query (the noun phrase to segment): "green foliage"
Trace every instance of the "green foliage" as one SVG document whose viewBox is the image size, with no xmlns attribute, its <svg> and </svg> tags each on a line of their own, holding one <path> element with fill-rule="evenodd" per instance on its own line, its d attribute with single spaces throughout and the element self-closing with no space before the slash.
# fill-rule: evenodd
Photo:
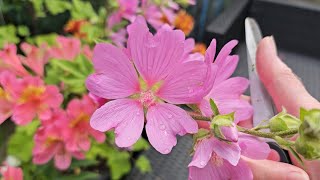
<svg viewBox="0 0 320 180">
<path fill-rule="evenodd" d="M 69 93 L 80 94 L 80 95 L 86 92 L 85 81 L 88 75 L 89 75 L 94 72 L 93 71 L 93 66 L 91 62 L 83 55 L 79 55 L 74 61 L 61 60 L 57 59 L 50 60 L 50 61 L 47 67 L 47 74 L 45 80 L 46 83 L 51 84 L 60 84 L 60 81 L 64 83 L 65 88 L 64 92 Z"/>
<path fill-rule="evenodd" d="M 68 10 L 72 7 L 70 2 L 65 0 L 45 0 L 45 4 L 50 13 L 54 15 L 64 12 L 67 10 Z"/>
<path fill-rule="evenodd" d="M 56 44 L 56 40 L 57 34 L 53 33 L 48 34 L 35 36 L 31 38 L 27 38 L 27 42 L 39 46 L 45 43 L 46 44 L 51 46 Z"/>
<path fill-rule="evenodd" d="M 72 19 L 88 19 L 92 22 L 94 23 L 98 21 L 98 16 L 94 10 L 90 2 L 87 2 L 79 0 L 72 0 L 72 4 L 71 15 Z"/>
<path fill-rule="evenodd" d="M 140 170 L 140 172 L 144 173 L 151 172 L 152 168 L 151 167 L 150 161 L 145 156 L 141 155 L 136 161 L 135 163 L 136 167 Z"/>
<path fill-rule="evenodd" d="M 14 133 L 10 138 L 8 144 L 8 154 L 16 157 L 23 162 L 28 162 L 31 158 L 32 154 L 33 142 L 33 136 L 36 130 L 39 125 L 39 121 L 37 120 L 32 121 L 32 122 L 25 126 L 20 126 L 16 127 L 16 129 Z"/>
<path fill-rule="evenodd" d="M 150 145 L 148 141 L 143 138 L 141 138 L 133 145 L 132 150 L 133 151 L 141 151 L 148 150 L 150 147 Z"/>
<path fill-rule="evenodd" d="M 18 37 L 17 36 L 17 30 L 15 26 L 13 25 L 7 25 L 5 26 L 0 26 L 0 48 L 4 48 L 2 47 L 7 43 L 13 43 L 15 44 L 19 42 L 20 41 Z"/>
<path fill-rule="evenodd" d="M 30 32 L 27 26 L 18 26 L 17 32 L 18 30 L 18 35 L 25 37 L 26 37 L 30 35 Z"/>
<path fill-rule="evenodd" d="M 217 106 L 213 99 L 210 99 L 210 105 L 214 116 L 216 116 L 220 114 Z"/>
</svg>

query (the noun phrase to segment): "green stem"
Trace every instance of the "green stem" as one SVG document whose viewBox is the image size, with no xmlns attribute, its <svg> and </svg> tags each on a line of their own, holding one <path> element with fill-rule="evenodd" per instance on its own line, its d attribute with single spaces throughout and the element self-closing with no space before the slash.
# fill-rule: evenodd
<svg viewBox="0 0 320 180">
<path fill-rule="evenodd" d="M 209 121 L 209 123 L 212 119 L 208 117 L 197 114 L 191 113 L 188 114 L 192 117 L 192 118 L 196 120 Z"/>
<path fill-rule="evenodd" d="M 242 127 L 238 126 L 237 125 L 238 130 L 243 133 L 249 134 L 260 137 L 268 138 L 273 139 L 277 136 L 283 137 L 296 134 L 298 131 L 298 129 L 293 129 L 277 132 L 273 133 L 269 132 L 264 132 L 258 131 L 251 129 L 246 129 Z"/>
<path fill-rule="evenodd" d="M 267 125 L 263 125 L 265 126 L 257 126 L 251 129 L 252 130 L 256 130 L 257 131 L 263 129 L 267 129 L 271 126 Z"/>
</svg>

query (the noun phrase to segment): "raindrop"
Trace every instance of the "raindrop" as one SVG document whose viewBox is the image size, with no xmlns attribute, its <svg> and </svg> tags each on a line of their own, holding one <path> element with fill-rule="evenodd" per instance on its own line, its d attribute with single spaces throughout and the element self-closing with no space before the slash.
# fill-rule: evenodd
<svg viewBox="0 0 320 180">
<path fill-rule="evenodd" d="M 200 164 L 202 166 L 206 165 L 205 164 L 205 161 L 201 161 Z"/>
<path fill-rule="evenodd" d="M 193 89 L 189 89 L 189 91 L 187 92 L 192 93 L 193 91 Z"/>
<path fill-rule="evenodd" d="M 171 114 L 169 114 L 168 117 L 170 119 L 174 116 Z"/>
<path fill-rule="evenodd" d="M 159 128 L 161 129 L 159 130 L 165 130 L 166 128 L 167 127 L 163 124 L 160 124 Z"/>
<path fill-rule="evenodd" d="M 169 149 L 165 149 L 165 153 L 169 153 L 171 151 Z"/>
<path fill-rule="evenodd" d="M 136 115 L 139 116 L 140 114 L 140 112 L 137 112 Z"/>
</svg>

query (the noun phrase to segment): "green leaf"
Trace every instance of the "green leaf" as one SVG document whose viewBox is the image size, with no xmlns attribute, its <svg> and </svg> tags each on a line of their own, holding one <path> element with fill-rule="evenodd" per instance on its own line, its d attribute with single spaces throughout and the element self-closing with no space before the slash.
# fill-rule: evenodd
<svg viewBox="0 0 320 180">
<path fill-rule="evenodd" d="M 67 10 L 69 10 L 71 7 L 71 3 L 67 1 L 63 0 L 45 0 L 45 4 L 50 13 L 54 15 L 64 12 Z"/>
<path fill-rule="evenodd" d="M 43 2 L 44 4 L 44 0 L 31 0 L 31 1 L 33 5 L 34 10 L 35 10 L 37 18 L 38 17 L 45 17 L 44 9 Z"/>
<path fill-rule="evenodd" d="M 133 151 L 139 151 L 148 150 L 150 147 L 149 143 L 148 142 L 148 141 L 143 138 L 141 138 L 133 145 L 132 150 Z"/>
<path fill-rule="evenodd" d="M 98 16 L 94 10 L 90 2 L 87 2 L 79 0 L 72 0 L 72 3 L 73 7 L 71 9 L 71 15 L 73 19 L 88 19 L 92 22 L 96 22 L 99 19 Z"/>
<path fill-rule="evenodd" d="M 300 164 L 304 167 L 304 164 L 301 158 L 298 154 L 292 147 L 288 147 L 289 150 L 293 156 L 297 159 Z"/>
<path fill-rule="evenodd" d="M 65 174 L 55 179 L 60 180 L 87 180 L 100 179 L 101 177 L 101 175 L 99 173 L 91 172 L 84 171 L 77 175 L 73 174 L 74 175 L 67 175 Z"/>
<path fill-rule="evenodd" d="M 232 124 L 234 121 L 234 111 L 233 113 L 222 115 L 218 115 L 214 117 L 211 123 L 211 125 L 226 126 L 232 126 Z"/>
<path fill-rule="evenodd" d="M 86 75 L 81 73 L 74 64 L 73 62 L 65 60 L 61 60 L 55 59 L 50 61 L 52 62 L 51 63 L 57 66 L 67 72 L 77 77 L 83 78 L 87 76 Z"/>
<path fill-rule="evenodd" d="M 3 47 L 6 43 L 10 43 L 17 44 L 20 40 L 16 35 L 16 33 L 17 31 L 15 26 L 13 25 L 8 25 L 4 26 L 0 26 L 0 48 L 4 48 Z"/>
<path fill-rule="evenodd" d="M 136 166 L 140 171 L 140 172 L 144 173 L 151 172 L 152 168 L 151 167 L 150 161 L 148 160 L 146 156 L 142 155 L 136 160 L 135 164 Z"/>
<path fill-rule="evenodd" d="M 86 159 L 82 160 L 78 160 L 74 159 L 71 164 L 70 167 L 72 169 L 80 167 L 87 167 L 97 165 L 99 162 L 97 160 L 93 160 L 89 159 L 90 160 Z"/>
<path fill-rule="evenodd" d="M 39 121 L 35 120 L 25 126 L 18 126 L 16 129 L 15 133 L 10 137 L 8 145 L 8 154 L 16 157 L 22 161 L 23 162 L 27 162 L 31 159 L 32 155 L 33 141 L 33 136 L 36 130 L 40 123 Z"/>
<path fill-rule="evenodd" d="M 57 34 L 53 33 L 49 33 L 51 34 L 39 35 L 32 38 L 27 38 L 27 42 L 31 43 L 32 44 L 36 44 L 34 45 L 40 46 L 45 43 L 45 44 L 49 44 L 48 45 L 52 46 L 56 44 L 56 40 Z"/>
<path fill-rule="evenodd" d="M 216 116 L 220 114 L 217 106 L 213 99 L 210 99 L 210 105 L 214 116 Z"/>
<path fill-rule="evenodd" d="M 25 37 L 30 35 L 30 32 L 27 26 L 18 26 L 18 33 L 20 36 L 24 36 Z"/>
<path fill-rule="evenodd" d="M 115 151 L 114 150 L 113 154 L 109 156 L 109 159 L 107 163 L 110 168 L 111 174 L 112 179 L 119 179 L 123 176 L 130 172 L 131 168 L 130 157 L 129 153 L 124 151 L 123 152 Z"/>
</svg>

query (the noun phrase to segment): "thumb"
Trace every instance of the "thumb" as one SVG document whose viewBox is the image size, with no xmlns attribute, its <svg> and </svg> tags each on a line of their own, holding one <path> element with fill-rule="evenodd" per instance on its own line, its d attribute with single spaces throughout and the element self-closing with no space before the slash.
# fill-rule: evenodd
<svg viewBox="0 0 320 180">
<path fill-rule="evenodd" d="M 303 107 L 307 109 L 316 108 L 320 108 L 320 103 L 314 98 L 309 94 L 301 82 L 288 66 L 278 57 L 275 43 L 273 37 L 267 37 L 262 39 L 258 46 L 257 53 L 257 69 L 262 82 L 271 96 L 278 110 L 281 111 L 283 105 L 287 110 L 288 112 L 294 115 L 298 116 L 299 114 L 300 107 Z"/>
<path fill-rule="evenodd" d="M 255 160 L 244 157 L 242 157 L 247 163 L 251 169 L 253 174 L 254 179 L 265 180 L 273 179 L 296 180 L 309 180 L 309 178 L 306 172 L 305 172 L 301 169 L 295 166 L 284 163 L 267 160 Z"/>
</svg>

